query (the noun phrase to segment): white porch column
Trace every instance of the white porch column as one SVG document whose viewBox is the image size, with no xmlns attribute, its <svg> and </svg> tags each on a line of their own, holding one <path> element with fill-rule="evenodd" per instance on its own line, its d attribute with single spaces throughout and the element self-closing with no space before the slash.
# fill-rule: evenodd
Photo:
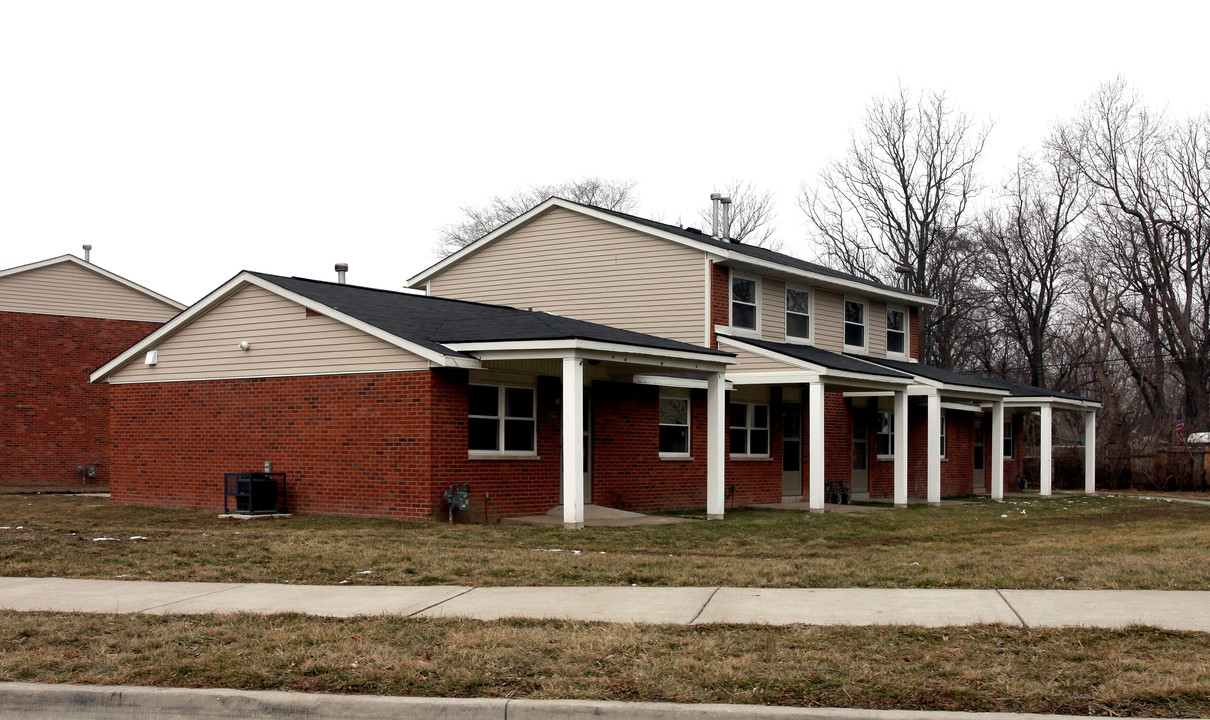
<svg viewBox="0 0 1210 720">
<path fill-rule="evenodd" d="M 1040 496 L 1050 496 L 1052 492 L 1053 465 L 1052 456 L 1052 407 L 1047 403 L 1043 403 L 1040 408 L 1040 459 L 1039 492 Z"/>
<path fill-rule="evenodd" d="M 1096 490 L 1095 480 L 1096 474 L 1096 411 L 1086 411 L 1085 418 L 1085 492 L 1089 494 L 1095 494 Z"/>
<path fill-rule="evenodd" d="M 894 391 L 894 421 L 893 499 L 895 507 L 906 508 L 908 500 L 908 396 L 906 390 Z"/>
<path fill-rule="evenodd" d="M 809 450 L 809 484 L 808 493 L 809 509 L 813 512 L 824 512 L 825 472 L 825 420 L 824 385 L 817 381 L 808 383 L 808 406 L 807 423 Z"/>
<path fill-rule="evenodd" d="M 940 505 L 941 499 L 941 400 L 938 394 L 934 393 L 927 395 L 927 502 L 931 505 Z"/>
<path fill-rule="evenodd" d="M 584 368 L 582 358 L 567 357 L 563 359 L 562 376 L 562 467 L 563 505 L 564 525 L 566 529 L 582 529 L 584 524 L 583 417 Z"/>
<path fill-rule="evenodd" d="M 724 515 L 725 497 L 725 434 L 726 401 L 725 376 L 723 372 L 708 373 L 707 383 L 707 514 L 709 519 L 722 519 Z"/>
<path fill-rule="evenodd" d="M 1003 501 L 1004 495 L 1004 456 L 1003 452 L 1004 444 L 1004 408 L 1002 400 L 995 400 L 992 404 L 991 422 L 992 426 L 991 481 L 991 499 L 998 501 Z"/>
</svg>

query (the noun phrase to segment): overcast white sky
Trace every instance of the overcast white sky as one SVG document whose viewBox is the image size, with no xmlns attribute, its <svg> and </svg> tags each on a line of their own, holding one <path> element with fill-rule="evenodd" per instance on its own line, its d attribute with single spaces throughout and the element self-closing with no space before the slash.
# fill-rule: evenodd
<svg viewBox="0 0 1210 720">
<path fill-rule="evenodd" d="M 0 2 L 0 269 L 74 252 L 91 242 L 97 264 L 189 304 L 243 269 L 334 280 L 333 263 L 349 262 L 351 283 L 394 288 L 434 261 L 436 229 L 456 219 L 461 207 L 519 187 L 592 175 L 636 180 L 644 215 L 689 222 L 714 188 L 737 176 L 775 191 L 786 251 L 811 257 L 796 196 L 830 158 L 839 155 L 870 98 L 906 86 L 946 90 L 963 111 L 995 123 L 981 175 L 990 183 L 1101 83 L 1123 73 L 1152 102 L 1182 116 L 1210 109 L 1203 36 L 1210 16 L 1207 3 L 917 2 L 437 2 L 38 2 Z"/>
</svg>

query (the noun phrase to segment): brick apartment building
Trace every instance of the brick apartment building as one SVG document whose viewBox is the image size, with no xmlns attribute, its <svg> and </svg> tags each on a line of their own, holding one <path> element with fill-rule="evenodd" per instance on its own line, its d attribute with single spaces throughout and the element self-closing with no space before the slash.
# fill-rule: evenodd
<svg viewBox="0 0 1210 720">
<path fill-rule="evenodd" d="M 919 362 L 919 314 L 934 300 L 768 250 L 731 242 L 719 228 L 709 233 L 552 198 L 409 280 L 421 295 L 244 272 L 92 374 L 112 391 L 114 502 L 200 508 L 222 508 L 222 472 L 272 467 L 290 475 L 290 510 L 423 519 L 445 514 L 442 491 L 454 482 L 471 484 L 473 520 L 540 513 L 560 505 L 567 526 L 581 526 L 586 503 L 637 511 L 702 507 L 716 517 L 735 504 L 800 499 L 820 511 L 830 488 L 905 505 L 912 496 L 935 503 L 945 496 L 1003 493 L 1004 483 L 1021 471 L 1021 414 L 1036 411 L 1042 418 L 1042 491 L 1050 492 L 1050 420 L 1054 410 L 1083 413 L 1090 448 L 1094 443 L 1096 402 L 1043 389 L 942 371 Z M 1094 471 L 1088 454 L 1086 484 Z"/>
</svg>

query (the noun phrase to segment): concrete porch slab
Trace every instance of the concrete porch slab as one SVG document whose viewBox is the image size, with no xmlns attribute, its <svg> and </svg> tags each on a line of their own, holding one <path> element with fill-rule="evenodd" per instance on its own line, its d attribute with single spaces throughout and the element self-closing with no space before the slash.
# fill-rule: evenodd
<svg viewBox="0 0 1210 720">
<path fill-rule="evenodd" d="M 779 625 L 796 623 L 830 625 L 919 625 L 933 627 L 982 623 L 1001 623 L 1020 625 L 1020 621 L 995 590 L 957 589 L 889 589 L 873 588 L 813 589 L 739 588 L 720 588 L 694 623 L 749 623 Z"/>
<path fill-rule="evenodd" d="M 811 512 L 809 503 L 801 501 L 783 501 L 778 503 L 761 503 L 745 504 L 743 508 L 777 510 L 803 512 Z M 844 504 L 824 504 L 824 513 L 839 513 L 844 514 L 868 512 L 892 509 L 888 506 Z"/>
<path fill-rule="evenodd" d="M 247 584 L 222 593 L 202 596 L 162 605 L 151 610 L 152 614 L 189 614 L 242 612 L 265 613 L 294 612 L 331 617 L 351 617 L 359 615 L 410 615 L 463 594 L 472 588 L 461 586 L 319 586 L 268 584 Z"/>
<path fill-rule="evenodd" d="M 653 516 L 612 508 L 587 504 L 584 513 L 586 527 L 626 527 L 646 525 L 666 525 L 692 521 L 694 519 L 668 516 Z M 515 517 L 502 519 L 500 524 L 517 525 L 530 525 L 548 527 L 563 527 L 562 505 L 558 505 L 543 515 Z"/>
<path fill-rule="evenodd" d="M 498 587 L 494 588 L 477 588 L 440 605 L 420 613 L 416 617 L 464 617 L 482 620 L 495 620 L 512 617 L 662 624 L 689 624 L 711 598 L 715 588 L 645 587 Z"/>
</svg>

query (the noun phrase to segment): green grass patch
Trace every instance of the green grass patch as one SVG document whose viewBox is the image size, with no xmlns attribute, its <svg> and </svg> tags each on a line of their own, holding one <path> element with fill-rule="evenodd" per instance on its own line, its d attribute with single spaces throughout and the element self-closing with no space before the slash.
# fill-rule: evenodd
<svg viewBox="0 0 1210 720">
<path fill-rule="evenodd" d="M 870 627 L 648 626 L 550 621 L 506 621 L 424 620 L 383 617 L 329 619 L 289 615 L 165 616 L 16 613 L 0 616 L 0 680 L 52 683 L 119 684 L 456 697 L 559 698 L 911 709 L 1185 717 L 1210 715 L 1210 635 L 1137 628 L 1118 630 L 1062 629 L 1031 630 L 993 625 L 960 628 Z"/>
<path fill-rule="evenodd" d="M 195 581 L 381 584 L 753 586 L 758 587 L 925 587 L 1103 589 L 1210 589 L 1210 507 L 1150 500 L 1074 496 L 1026 499 L 850 514 L 736 510 L 720 521 L 626 528 L 591 528 L 580 531 L 497 525 L 459 525 L 323 516 L 249 520 L 218 519 L 216 513 L 111 506 L 106 499 L 64 495 L 0 495 L 0 540 L 3 575 Z"/>
</svg>

